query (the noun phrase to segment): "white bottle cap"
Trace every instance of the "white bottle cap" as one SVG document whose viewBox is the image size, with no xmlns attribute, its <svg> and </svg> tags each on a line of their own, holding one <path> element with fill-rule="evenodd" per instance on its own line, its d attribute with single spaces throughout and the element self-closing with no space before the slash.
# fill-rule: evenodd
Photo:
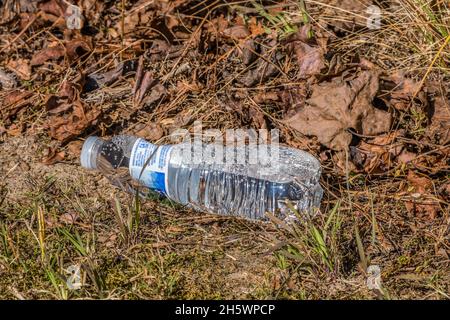
<svg viewBox="0 0 450 320">
<path fill-rule="evenodd" d="M 89 136 L 85 141 L 82 148 L 80 158 L 81 166 L 87 169 L 93 169 L 93 170 L 97 169 L 96 161 L 97 157 L 98 148 L 102 140 L 99 137 L 95 136 Z"/>
</svg>

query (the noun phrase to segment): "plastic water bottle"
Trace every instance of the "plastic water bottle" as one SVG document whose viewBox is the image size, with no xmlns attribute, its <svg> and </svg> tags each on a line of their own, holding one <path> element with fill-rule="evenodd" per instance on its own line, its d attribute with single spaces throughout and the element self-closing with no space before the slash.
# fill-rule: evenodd
<svg viewBox="0 0 450 320">
<path fill-rule="evenodd" d="M 294 217 L 292 207 L 301 213 L 310 213 L 319 206 L 323 191 L 319 184 L 321 172 L 320 163 L 309 153 L 289 147 L 265 145 L 220 146 L 216 144 L 190 143 L 157 146 L 137 137 L 123 135 L 107 140 L 90 136 L 84 143 L 81 154 L 81 165 L 86 168 L 98 170 L 111 177 L 115 184 L 131 190 L 135 189 L 132 183 L 155 190 L 176 202 L 198 210 L 225 215 L 232 215 L 255 219 L 266 219 L 268 212 L 284 220 Z M 258 154 L 258 163 L 252 163 L 252 157 Z"/>
</svg>

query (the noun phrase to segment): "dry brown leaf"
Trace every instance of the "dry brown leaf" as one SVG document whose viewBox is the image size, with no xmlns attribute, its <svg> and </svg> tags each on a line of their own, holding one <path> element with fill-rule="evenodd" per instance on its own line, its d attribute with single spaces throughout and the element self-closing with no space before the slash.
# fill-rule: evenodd
<svg viewBox="0 0 450 320">
<path fill-rule="evenodd" d="M 62 44 L 58 44 L 53 46 L 45 48 L 37 52 L 32 58 L 30 63 L 32 67 L 33 66 L 41 65 L 44 63 L 49 60 L 55 60 L 60 58 L 64 56 L 65 54 L 65 49 L 63 45 Z"/>
<path fill-rule="evenodd" d="M 153 86 L 149 95 L 145 96 L 142 102 L 147 106 L 157 101 L 162 99 L 166 96 L 167 92 L 166 88 L 161 84 L 160 85 L 159 83 L 154 86 Z"/>
<path fill-rule="evenodd" d="M 61 86 L 60 91 L 59 89 L 58 94 L 61 98 L 65 98 L 70 101 L 74 100 L 78 95 L 78 91 L 77 87 L 73 82 L 69 81 L 64 81 Z"/>
<path fill-rule="evenodd" d="M 139 124 L 134 130 L 136 135 L 145 139 L 149 140 L 154 141 L 158 140 L 162 138 L 164 134 L 164 131 L 161 126 L 155 123 L 150 123 L 148 124 Z"/>
<path fill-rule="evenodd" d="M 444 196 L 442 197 L 448 201 L 450 201 L 450 182 L 447 183 L 441 186 L 440 190 L 439 190 L 441 195 Z"/>
<path fill-rule="evenodd" d="M 17 114 L 21 109 L 30 104 L 30 98 L 33 94 L 32 92 L 25 90 L 12 90 L 7 93 L 0 102 L 0 114 L 4 121 L 13 116 Z"/>
<path fill-rule="evenodd" d="M 105 8 L 105 4 L 103 1 L 89 0 L 83 0 L 79 1 L 79 3 L 80 8 L 82 8 L 82 12 L 89 24 L 94 25 L 98 23 L 99 23 L 103 16 L 103 13 Z"/>
<path fill-rule="evenodd" d="M 324 11 L 323 15 L 330 17 L 330 18 L 326 20 L 329 25 L 334 27 L 338 29 L 349 30 L 353 30 L 357 27 L 366 27 L 369 15 L 367 13 L 367 8 L 373 4 L 373 0 L 329 0 L 326 1 L 327 5 Z"/>
<path fill-rule="evenodd" d="M 389 131 L 391 123 L 391 115 L 388 113 L 373 107 L 371 103 L 378 90 L 378 73 L 374 71 L 362 71 L 357 77 L 349 81 L 345 81 L 340 78 L 335 78 L 330 82 L 326 82 L 312 86 L 312 96 L 306 101 L 306 105 L 295 115 L 285 120 L 288 125 L 305 135 L 312 136 L 316 136 L 322 144 L 334 150 L 346 150 L 352 139 L 352 134 L 347 130 L 352 129 L 361 134 L 368 135 L 375 135 Z"/>
<path fill-rule="evenodd" d="M 247 39 L 249 40 L 241 41 L 238 46 L 239 50 L 239 51 L 243 64 L 247 66 L 251 64 L 257 57 L 256 52 L 256 47 L 255 42 L 251 39 Z"/>
<path fill-rule="evenodd" d="M 300 42 L 296 42 L 294 47 L 295 53 L 297 57 L 297 62 L 299 66 L 299 78 L 303 79 L 313 75 L 319 74 L 321 70 L 325 67 L 325 61 L 323 52 L 320 47 L 312 47 L 305 43 Z"/>
<path fill-rule="evenodd" d="M 51 15 L 55 17 L 61 17 L 64 15 L 67 5 L 64 1 L 60 0 L 51 0 L 47 1 L 44 1 L 40 3 L 38 7 L 41 11 Z"/>
<path fill-rule="evenodd" d="M 12 90 L 4 96 L 4 98 L 2 102 L 2 106 L 9 106 L 14 105 L 21 102 L 25 99 L 32 95 L 32 92 L 24 90 Z"/>
<path fill-rule="evenodd" d="M 143 75 L 141 79 L 137 79 L 138 87 L 134 96 L 134 105 L 137 106 L 141 103 L 147 91 L 155 84 L 155 80 L 152 75 L 152 72 L 148 71 L 146 71 Z"/>
<path fill-rule="evenodd" d="M 207 32 L 213 34 L 213 35 L 222 34 L 224 30 L 228 28 L 229 23 L 227 19 L 222 15 L 219 16 L 211 19 L 206 22 L 205 25 Z"/>
<path fill-rule="evenodd" d="M 434 219 L 439 211 L 439 205 L 433 196 L 433 183 L 431 179 L 425 176 L 420 176 L 412 170 L 408 172 L 407 178 L 409 185 L 407 191 L 411 197 L 405 201 L 405 205 L 408 211 L 413 214 L 418 215 L 426 215 L 427 218 Z"/>
<path fill-rule="evenodd" d="M 389 99 L 384 99 L 387 104 L 393 107 L 398 110 L 407 110 L 411 104 L 412 97 L 420 90 L 420 83 L 410 78 L 407 78 L 402 72 L 396 72 L 389 76 L 389 80 L 396 84 L 396 86 L 391 93 Z M 420 92 L 418 98 L 424 101 L 424 92 Z"/>
<path fill-rule="evenodd" d="M 30 80 L 31 78 L 31 69 L 30 60 L 26 59 L 18 58 L 20 59 L 12 59 L 8 62 L 7 67 L 16 74 L 20 78 L 24 80 Z"/>
<path fill-rule="evenodd" d="M 252 121 L 254 125 L 254 128 L 261 129 L 267 129 L 267 125 L 264 114 L 259 108 L 254 107 L 250 107 L 248 111 L 248 115 L 249 117 Z"/>
<path fill-rule="evenodd" d="M 399 155 L 403 148 L 403 143 L 395 142 L 396 138 L 402 135 L 402 131 L 395 131 L 388 134 L 381 135 L 372 139 L 365 141 L 361 141 L 357 148 L 353 148 L 352 156 L 353 162 L 363 168 L 364 171 L 370 173 L 376 169 L 380 169 L 383 171 L 389 170 L 395 162 L 397 156 Z"/>
<path fill-rule="evenodd" d="M 83 92 L 89 92 L 110 84 L 117 80 L 122 76 L 127 76 L 130 72 L 136 71 L 138 64 L 136 60 L 129 60 L 120 63 L 114 68 L 104 73 L 94 73 L 87 75 L 85 83 L 83 87 Z"/>
<path fill-rule="evenodd" d="M 57 152 L 56 149 L 48 148 L 48 155 L 42 159 L 42 163 L 46 165 L 52 165 L 63 160 L 65 156 L 65 152 L 61 151 L 62 152 Z"/>
<path fill-rule="evenodd" d="M 82 141 L 71 141 L 67 146 L 69 153 L 70 154 L 75 157 L 78 158 L 80 156 L 83 143 Z"/>
<path fill-rule="evenodd" d="M 59 221 L 64 224 L 74 224 L 79 218 L 79 214 L 76 212 L 68 212 L 59 216 Z"/>
<path fill-rule="evenodd" d="M 150 10 L 152 3 L 147 1 L 147 3 L 140 1 L 133 5 L 133 7 L 129 10 L 129 14 L 126 14 L 123 23 L 123 31 L 122 28 L 122 21 L 119 20 L 113 29 L 117 30 L 117 35 L 126 34 L 135 30 L 139 26 L 147 25 L 154 14 L 155 14 L 153 10 Z"/>
<path fill-rule="evenodd" d="M 431 119 L 431 124 L 427 131 L 427 135 L 434 138 L 440 145 L 445 145 L 450 143 L 450 100 L 444 96 L 440 96 L 434 100 L 434 113 Z"/>
<path fill-rule="evenodd" d="M 65 45 L 66 53 L 70 61 L 73 61 L 91 51 L 91 49 L 89 45 L 86 41 L 82 40 L 74 40 L 67 42 Z"/>
<path fill-rule="evenodd" d="M 135 78 L 135 82 L 132 90 L 132 94 L 135 98 L 137 92 L 141 85 L 142 80 L 144 73 L 144 56 L 140 56 L 138 63 Z"/>
<path fill-rule="evenodd" d="M 71 62 L 82 56 L 91 50 L 89 45 L 85 41 L 81 40 L 73 40 L 66 43 L 65 46 L 63 44 L 59 43 L 43 49 L 37 52 L 32 58 L 30 62 L 31 66 L 37 66 L 42 64 L 49 60 L 56 60 L 67 55 L 67 56 Z"/>
<path fill-rule="evenodd" d="M 248 22 L 248 28 L 252 36 L 254 37 L 265 34 L 265 29 L 261 22 L 256 19 L 256 17 L 252 16 Z"/>
<path fill-rule="evenodd" d="M 74 100 L 78 99 L 78 91 L 75 84 L 69 81 L 64 81 L 57 95 L 51 95 L 47 96 L 45 103 L 46 111 L 52 114 L 56 114 L 64 112 L 70 109 Z"/>
<path fill-rule="evenodd" d="M 64 114 L 61 116 L 54 116 L 50 117 L 47 126 L 50 130 L 50 136 L 60 141 L 66 141 L 75 137 L 79 135 L 96 120 L 99 115 L 100 115 L 101 111 L 96 109 L 86 110 L 80 100 L 77 100 L 72 103 L 72 112 L 68 114 Z"/>
<path fill-rule="evenodd" d="M 397 159 L 399 163 L 407 164 L 412 162 L 417 158 L 417 154 L 416 154 L 405 149 L 398 155 Z"/>
<path fill-rule="evenodd" d="M 224 30 L 223 30 L 222 34 L 227 37 L 229 37 L 236 40 L 248 38 L 250 35 L 250 33 L 246 26 L 242 25 L 236 25 L 234 26 L 233 26 Z"/>
<path fill-rule="evenodd" d="M 47 111 L 51 114 L 55 114 L 62 113 L 70 109 L 71 108 L 71 104 L 67 102 L 61 100 L 59 97 L 53 95 L 49 97 L 48 97 L 46 101 L 45 100 L 46 111 Z"/>
<path fill-rule="evenodd" d="M 280 97 L 278 93 L 279 92 L 271 91 L 263 91 L 259 92 L 253 96 L 253 99 L 255 103 L 260 104 L 268 102 L 271 103 L 269 102 L 279 101 Z"/>
<path fill-rule="evenodd" d="M 149 105 L 154 102 L 162 98 L 166 93 L 165 87 L 153 78 L 153 72 L 149 71 L 144 72 L 143 67 L 143 57 L 141 57 L 138 64 L 135 82 L 135 84 L 132 92 L 134 96 L 133 99 L 134 106 L 137 107 L 143 103 L 146 105 Z M 151 89 L 150 94 L 146 96 L 146 93 Z"/>
<path fill-rule="evenodd" d="M 285 90 L 281 92 L 281 98 L 284 106 L 285 118 L 289 118 L 293 116 L 303 108 L 306 102 L 307 96 L 307 90 L 306 85 L 302 85 L 293 88 L 289 90 Z"/>
<path fill-rule="evenodd" d="M 25 127 L 24 123 L 18 123 L 16 124 L 12 124 L 7 130 L 7 134 L 11 136 L 18 137 L 16 136 L 21 136 L 25 129 Z"/>
<path fill-rule="evenodd" d="M 322 47 L 314 45 L 308 43 L 308 35 L 310 30 L 310 26 L 304 26 L 292 37 L 288 45 L 288 49 L 295 54 L 297 59 L 297 63 L 299 67 L 299 75 L 300 79 L 305 79 L 310 76 L 320 74 L 320 72 L 325 66 L 324 51 Z"/>
<path fill-rule="evenodd" d="M 278 64 L 281 57 L 280 53 L 276 51 L 271 51 L 263 48 L 261 55 L 267 57 L 264 59 L 261 58 L 256 61 L 256 68 L 248 71 L 241 76 L 238 80 L 242 84 L 247 87 L 251 87 L 258 83 L 263 83 L 270 78 L 278 74 L 279 72 Z M 269 41 L 269 47 L 272 47 L 276 45 L 276 40 Z"/>
</svg>

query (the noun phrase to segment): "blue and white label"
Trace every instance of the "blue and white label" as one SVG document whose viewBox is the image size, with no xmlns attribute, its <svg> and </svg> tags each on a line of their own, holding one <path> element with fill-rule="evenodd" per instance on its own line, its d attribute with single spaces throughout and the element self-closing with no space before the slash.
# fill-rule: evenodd
<svg viewBox="0 0 450 320">
<path fill-rule="evenodd" d="M 168 184 L 168 168 L 170 153 L 172 149 L 172 145 L 158 146 L 150 143 L 142 139 L 138 139 L 134 145 L 131 153 L 129 169 L 132 177 L 140 182 L 147 187 L 161 192 L 167 194 Z"/>
</svg>

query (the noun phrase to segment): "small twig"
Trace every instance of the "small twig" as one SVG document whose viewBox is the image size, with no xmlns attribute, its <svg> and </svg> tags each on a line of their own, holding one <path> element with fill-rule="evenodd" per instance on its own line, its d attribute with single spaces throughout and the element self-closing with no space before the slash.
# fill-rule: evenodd
<svg viewBox="0 0 450 320">
<path fill-rule="evenodd" d="M 417 89 L 412 98 L 413 100 L 422 89 L 422 88 L 425 81 L 432 69 L 435 63 L 439 57 L 443 50 L 449 42 L 450 40 L 450 35 L 448 35 L 444 42 L 434 57 L 431 63 L 421 81 Z"/>
<path fill-rule="evenodd" d="M 37 18 L 41 16 L 41 12 L 39 12 L 35 15 L 34 15 L 30 22 L 23 28 L 15 38 L 4 47 L 0 50 L 0 53 L 7 49 L 24 34 L 28 29 L 36 20 Z"/>
</svg>

